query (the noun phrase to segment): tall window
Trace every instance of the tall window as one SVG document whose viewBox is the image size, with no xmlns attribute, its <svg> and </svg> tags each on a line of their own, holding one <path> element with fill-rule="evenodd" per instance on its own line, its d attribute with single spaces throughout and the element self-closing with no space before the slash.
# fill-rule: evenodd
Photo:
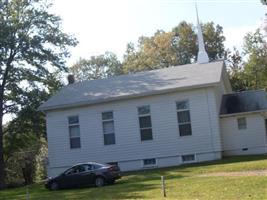
<svg viewBox="0 0 267 200">
<path fill-rule="evenodd" d="M 185 136 L 192 135 L 191 122 L 190 115 L 189 102 L 187 99 L 186 101 L 182 101 L 176 102 L 177 116 L 178 121 L 179 129 L 180 136 Z"/>
<path fill-rule="evenodd" d="M 69 130 L 70 144 L 70 148 L 79 148 L 81 147 L 80 138 L 80 132 L 79 121 L 79 117 L 77 116 L 72 116 L 68 117 Z"/>
<path fill-rule="evenodd" d="M 107 145 L 115 144 L 115 136 L 114 125 L 113 112 L 111 111 L 107 112 L 103 112 L 102 115 L 103 132 L 104 136 L 104 144 Z"/>
<path fill-rule="evenodd" d="M 152 132 L 152 126 L 150 112 L 150 106 L 147 105 L 145 106 L 138 107 L 139 122 L 141 138 L 141 141 L 147 140 L 151 140 L 153 139 Z"/>
<path fill-rule="evenodd" d="M 240 130 L 248 128 L 247 127 L 246 118 L 244 117 L 240 118 L 237 119 L 238 125 L 238 129 Z"/>
</svg>

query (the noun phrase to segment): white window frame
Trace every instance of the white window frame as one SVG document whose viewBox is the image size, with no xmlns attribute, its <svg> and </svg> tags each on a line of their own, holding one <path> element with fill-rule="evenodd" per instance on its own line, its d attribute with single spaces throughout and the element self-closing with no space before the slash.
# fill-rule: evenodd
<svg viewBox="0 0 267 200">
<path fill-rule="evenodd" d="M 183 99 L 185 100 L 179 100 L 175 102 L 176 114 L 177 121 L 178 125 L 179 136 L 182 137 L 192 136 L 193 134 L 191 119 L 190 106 L 189 100 L 187 99 Z M 182 111 L 187 111 L 189 112 L 190 122 L 183 122 L 181 124 L 178 120 L 178 112 L 184 112 Z M 180 130 L 180 125 L 187 125 L 185 124 L 190 124 L 191 128 L 191 134 L 189 135 L 181 135 Z M 188 108 L 184 109 L 177 109 L 177 103 L 179 102 L 188 102 Z"/>
<path fill-rule="evenodd" d="M 114 134 L 114 144 L 105 144 L 105 139 L 103 138 L 104 139 L 103 143 L 104 141 L 104 146 L 114 145 L 116 144 L 115 129 L 114 114 L 115 113 L 111 110 L 109 111 L 107 111 L 101 112 L 102 126 L 103 137 L 104 136 L 110 134 Z M 104 130 L 104 122 L 113 122 L 113 133 L 105 133 Z M 107 112 L 112 112 L 112 119 L 103 119 L 103 113 L 109 113 Z"/>
<path fill-rule="evenodd" d="M 247 118 L 245 117 L 238 117 L 237 120 L 237 126 L 238 130 L 242 130 L 240 131 L 245 130 L 247 129 Z M 241 124 L 246 126 L 243 127 L 240 127 L 239 119 L 240 120 L 241 120 L 244 119 L 245 120 L 245 124 Z"/>
<path fill-rule="evenodd" d="M 148 168 L 157 167 L 158 165 L 158 159 L 156 158 L 146 158 L 141 160 L 141 164 L 142 168 Z M 147 159 L 155 159 L 155 164 L 145 165 L 144 162 L 145 160 L 149 160 Z"/>
<path fill-rule="evenodd" d="M 139 106 L 137 107 L 138 119 L 139 129 L 140 135 L 140 139 L 143 143 L 144 142 L 150 141 L 154 139 L 153 136 L 152 121 L 150 106 L 151 105 L 142 105 L 144 106 Z M 150 117 L 151 127 L 147 127 L 143 128 L 140 127 L 140 117 L 148 117 L 148 116 Z M 152 135 L 152 139 L 146 140 L 142 140 L 141 131 L 142 130 L 149 130 L 147 129 L 151 129 Z M 149 107 L 149 113 L 145 114 L 139 114 L 139 108 L 144 107 L 147 106 Z"/>
<path fill-rule="evenodd" d="M 79 115 L 70 115 L 72 116 L 68 116 L 68 127 L 69 135 L 70 145 L 70 149 L 80 149 L 81 147 L 81 139 L 80 126 L 79 121 L 80 123 Z M 76 127 L 74 126 L 78 126 L 79 130 L 79 136 L 74 136 L 76 137 L 71 136 L 70 129 L 70 127 Z M 80 142 L 80 143 L 79 147 L 72 148 L 71 145 L 71 139 L 72 139 L 75 138 L 79 138 Z M 78 117 L 78 123 L 71 123 L 70 125 L 69 120 L 70 117 Z"/>
</svg>

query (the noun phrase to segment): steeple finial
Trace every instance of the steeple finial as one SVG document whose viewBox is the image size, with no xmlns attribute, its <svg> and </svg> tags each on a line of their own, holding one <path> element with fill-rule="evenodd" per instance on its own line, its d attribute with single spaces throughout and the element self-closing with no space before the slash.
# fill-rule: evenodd
<svg viewBox="0 0 267 200">
<path fill-rule="evenodd" d="M 201 64 L 203 63 L 207 63 L 209 62 L 209 58 L 207 52 L 206 52 L 204 43 L 202 31 L 201 26 L 199 22 L 199 18 L 198 13 L 197 3 L 195 3 L 196 12 L 197 18 L 197 27 L 198 31 L 197 35 L 198 41 L 198 45 L 199 49 L 198 50 L 197 63 Z"/>
</svg>

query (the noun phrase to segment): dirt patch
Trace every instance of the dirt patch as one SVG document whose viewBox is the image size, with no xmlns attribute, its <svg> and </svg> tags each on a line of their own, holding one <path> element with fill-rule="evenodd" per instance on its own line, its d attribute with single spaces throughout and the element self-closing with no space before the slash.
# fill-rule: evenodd
<svg viewBox="0 0 267 200">
<path fill-rule="evenodd" d="M 203 174 L 202 174 L 197 177 L 204 177 L 221 176 L 230 176 L 228 177 L 233 176 L 267 176 L 267 170 L 252 170 L 250 171 L 233 172 L 219 172 Z"/>
</svg>

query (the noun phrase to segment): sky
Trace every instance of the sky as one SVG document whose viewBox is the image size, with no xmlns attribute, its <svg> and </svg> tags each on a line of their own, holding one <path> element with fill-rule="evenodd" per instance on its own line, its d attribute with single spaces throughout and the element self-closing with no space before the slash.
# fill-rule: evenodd
<svg viewBox="0 0 267 200">
<path fill-rule="evenodd" d="M 151 36 L 159 29 L 169 31 L 183 20 L 196 24 L 195 0 L 53 0 L 53 6 L 51 11 L 62 18 L 62 27 L 65 32 L 74 36 L 78 39 L 79 43 L 76 47 L 71 49 L 72 56 L 67 60 L 67 65 L 70 66 L 76 62 L 80 57 L 84 58 L 88 58 L 93 55 L 97 55 L 102 54 L 106 51 L 113 51 L 121 60 L 126 49 L 127 42 L 136 42 L 140 36 Z M 261 25 L 267 8 L 261 4 L 260 0 L 196 0 L 198 7 L 200 21 L 204 23 L 212 21 L 222 26 L 224 30 L 224 34 L 226 38 L 225 46 L 230 49 L 234 46 L 240 49 L 242 46 L 244 36 L 248 31 L 252 31 Z"/>
<path fill-rule="evenodd" d="M 122 59 L 127 43 L 132 42 L 136 43 L 140 36 L 152 36 L 158 30 L 170 31 L 174 27 L 184 20 L 191 23 L 196 24 L 195 1 L 197 2 L 200 20 L 205 23 L 212 21 L 216 24 L 220 24 L 224 29 L 224 34 L 226 38 L 225 44 L 226 48 L 232 48 L 235 46 L 240 49 L 242 46 L 244 35 L 249 31 L 253 31 L 262 24 L 267 6 L 263 6 L 259 0 L 50 0 L 54 4 L 50 11 L 62 18 L 62 25 L 63 31 L 76 37 L 79 42 L 77 46 L 71 49 L 72 56 L 67 59 L 67 66 L 71 66 L 80 58 L 90 58 L 90 56 L 102 54 L 106 51 L 111 51 L 118 55 L 119 59 Z M 4 122 L 11 120 L 11 115 L 4 115 Z"/>
</svg>

